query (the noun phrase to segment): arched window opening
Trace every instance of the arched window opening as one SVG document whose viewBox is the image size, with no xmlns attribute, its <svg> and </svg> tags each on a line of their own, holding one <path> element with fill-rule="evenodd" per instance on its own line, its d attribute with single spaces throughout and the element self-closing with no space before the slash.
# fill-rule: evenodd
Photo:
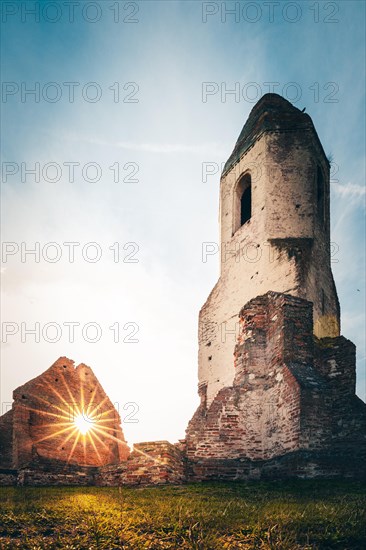
<svg viewBox="0 0 366 550">
<path fill-rule="evenodd" d="M 248 221 L 251 217 L 251 185 L 248 186 L 244 191 L 241 198 L 241 225 L 242 225 Z"/>
<path fill-rule="evenodd" d="M 243 225 L 251 219 L 252 213 L 252 200 L 251 177 L 249 173 L 246 173 L 238 182 L 236 188 L 235 196 L 234 215 L 234 221 L 233 234 Z"/>
<path fill-rule="evenodd" d="M 318 165 L 317 172 L 317 208 L 318 216 L 321 222 L 324 223 L 325 221 L 325 190 L 324 179 L 322 171 Z"/>
</svg>

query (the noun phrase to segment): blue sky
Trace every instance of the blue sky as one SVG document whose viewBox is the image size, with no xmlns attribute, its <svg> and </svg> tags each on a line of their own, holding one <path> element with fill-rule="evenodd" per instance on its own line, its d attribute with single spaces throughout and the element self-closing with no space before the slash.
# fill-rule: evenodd
<svg viewBox="0 0 366 550">
<path fill-rule="evenodd" d="M 63 2 L 57 13 L 50 2 L 39 2 L 39 22 L 25 13 L 35 2 L 3 2 L 2 49 L 2 79 L 9 94 L 2 104 L 2 160 L 20 168 L 2 184 L 3 240 L 32 248 L 39 241 L 41 251 L 50 241 L 58 244 L 63 256 L 55 263 L 28 255 L 23 263 L 19 251 L 3 263 L 2 322 L 15 322 L 20 330 L 2 343 L 1 398 L 5 409 L 14 388 L 42 372 L 62 354 L 91 366 L 114 402 L 118 403 L 123 418 L 129 411 L 127 403 L 137 403 L 136 423 L 122 424 L 128 441 L 181 438 L 197 403 L 197 319 L 199 310 L 218 277 L 218 256 L 203 264 L 201 257 L 202 241 L 218 242 L 219 170 L 202 182 L 202 163 L 225 163 L 256 99 L 270 90 L 268 85 L 311 115 L 326 153 L 332 155 L 331 213 L 334 274 L 342 309 L 342 333 L 357 344 L 358 394 L 365 399 L 365 282 L 364 278 L 365 220 L 364 154 L 365 148 L 365 2 L 271 2 L 275 17 L 271 21 L 268 3 L 179 1 L 105 2 L 78 2 L 73 23 Z M 27 325 L 57 323 L 62 329 L 61 339 L 53 344 L 41 335 L 39 343 L 29 334 L 21 342 L 21 323 Z M 52 182 L 54 167 L 36 182 L 31 174 L 22 174 L 21 162 L 28 169 L 38 161 L 41 171 L 51 162 L 61 167 L 60 180 Z M 89 322 L 98 323 L 103 333 L 98 343 L 85 342 L 80 330 Z M 80 250 L 89 242 L 97 243 L 103 255 L 95 264 L 84 259 Z M 139 342 L 113 342 L 113 323 L 119 323 L 123 340 L 137 324 Z M 90 163 L 97 163 L 102 177 L 93 183 L 93 165 L 85 178 L 81 169 Z M 113 244 L 120 243 L 120 258 L 138 259 L 138 263 L 114 262 Z M 22 97 L 21 89 L 39 85 L 39 103 L 30 95 Z M 72 264 L 64 242 L 79 242 Z M 206 81 L 218 92 L 202 99 L 202 87 Z M 71 344 L 65 323 L 79 323 Z M 110 165 L 120 164 L 120 182 L 114 182 Z M 66 163 L 75 162 L 75 181 L 71 181 Z M 67 82 L 74 83 L 75 101 L 70 103 Z M 221 92 L 237 88 L 239 97 Z M 118 23 L 111 7 L 120 9 Z M 91 102 L 96 92 L 101 92 L 100 101 Z M 51 102 L 55 92 L 61 93 L 59 101 Z M 236 15 L 225 14 L 233 7 L 238 9 Z M 119 101 L 113 101 L 118 87 Z"/>
</svg>

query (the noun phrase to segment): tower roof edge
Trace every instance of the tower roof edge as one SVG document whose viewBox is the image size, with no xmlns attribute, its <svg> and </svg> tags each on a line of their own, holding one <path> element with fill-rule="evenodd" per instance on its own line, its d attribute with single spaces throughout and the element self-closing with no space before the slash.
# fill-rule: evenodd
<svg viewBox="0 0 366 550">
<path fill-rule="evenodd" d="M 312 130 L 320 147 L 326 159 L 326 156 L 310 116 L 293 105 L 290 101 L 275 93 L 267 93 L 254 105 L 244 126 L 239 136 L 232 152 L 223 169 L 222 177 L 239 161 L 241 157 L 259 138 L 264 132 L 273 131 L 277 131 Z"/>
</svg>

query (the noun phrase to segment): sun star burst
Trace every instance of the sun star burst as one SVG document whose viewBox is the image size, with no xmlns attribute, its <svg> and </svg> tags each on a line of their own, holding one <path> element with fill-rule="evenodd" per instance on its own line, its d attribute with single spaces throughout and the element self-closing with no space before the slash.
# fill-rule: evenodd
<svg viewBox="0 0 366 550">
<path fill-rule="evenodd" d="M 108 399 L 105 395 L 99 402 L 96 398 L 98 386 L 85 398 L 83 386 L 80 382 L 80 389 L 72 390 L 65 379 L 61 374 L 60 379 L 62 386 L 58 390 L 48 381 L 43 382 L 44 388 L 44 397 L 32 394 L 33 398 L 39 401 L 44 410 L 34 407 L 26 407 L 29 411 L 42 415 L 44 432 L 35 442 L 39 443 L 57 438 L 61 438 L 58 448 L 60 452 L 64 450 L 65 443 L 69 445 L 67 452 L 67 463 L 71 461 L 74 455 L 82 448 L 84 453 L 84 462 L 87 463 L 87 456 L 92 448 L 100 464 L 104 462 L 99 450 L 103 448 L 105 452 L 110 450 L 105 440 L 120 442 L 115 426 L 115 414 L 114 409 L 106 406 Z"/>
<path fill-rule="evenodd" d="M 82 435 L 86 435 L 93 427 L 94 424 L 95 426 L 95 420 L 91 417 L 86 414 L 87 413 L 83 413 L 75 417 L 74 422 L 73 422 L 75 426 L 79 431 Z"/>
</svg>

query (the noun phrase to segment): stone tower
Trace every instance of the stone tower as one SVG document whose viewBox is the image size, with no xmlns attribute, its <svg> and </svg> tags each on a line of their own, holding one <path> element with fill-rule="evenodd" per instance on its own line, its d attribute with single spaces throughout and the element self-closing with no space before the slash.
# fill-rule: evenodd
<svg viewBox="0 0 366 550">
<path fill-rule="evenodd" d="M 0 417 L 0 484 L 81 484 L 114 485 L 176 483 L 205 480 L 274 479 L 293 477 L 331 477 L 366 478 L 366 404 L 355 395 L 355 344 L 340 335 L 340 311 L 330 263 L 329 164 L 310 118 L 277 94 L 266 94 L 253 108 L 222 174 L 220 195 L 221 261 L 220 278 L 200 312 L 199 325 L 199 391 L 201 402 L 188 425 L 185 439 L 173 445 L 165 441 L 138 443 L 130 453 L 123 436 L 119 415 L 90 368 L 82 364 L 75 368 L 73 362 L 62 356 L 44 373 L 15 390 L 13 408 Z M 87 433 L 79 423 L 82 410 L 93 424 Z"/>
<path fill-rule="evenodd" d="M 340 309 L 331 269 L 330 238 L 329 181 L 330 166 L 310 117 L 277 94 L 265 94 L 253 108 L 240 134 L 234 149 L 223 170 L 220 186 L 221 271 L 219 279 L 200 312 L 199 325 L 199 391 L 209 404 L 221 388 L 231 385 L 234 378 L 234 363 L 233 352 L 239 329 L 238 313 L 249 300 L 270 291 L 281 292 L 313 302 L 314 333 L 318 338 L 339 336 L 340 330 Z"/>
<path fill-rule="evenodd" d="M 191 480 L 296 477 L 364 477 L 366 460 L 366 406 L 355 394 L 355 345 L 340 334 L 340 310 L 330 264 L 329 165 L 310 117 L 276 94 L 267 94 L 255 105 L 223 170 L 220 193 L 221 265 L 220 278 L 200 312 L 199 325 L 199 391 L 201 402 L 186 430 L 185 450 L 187 462 L 187 478 Z"/>
</svg>

